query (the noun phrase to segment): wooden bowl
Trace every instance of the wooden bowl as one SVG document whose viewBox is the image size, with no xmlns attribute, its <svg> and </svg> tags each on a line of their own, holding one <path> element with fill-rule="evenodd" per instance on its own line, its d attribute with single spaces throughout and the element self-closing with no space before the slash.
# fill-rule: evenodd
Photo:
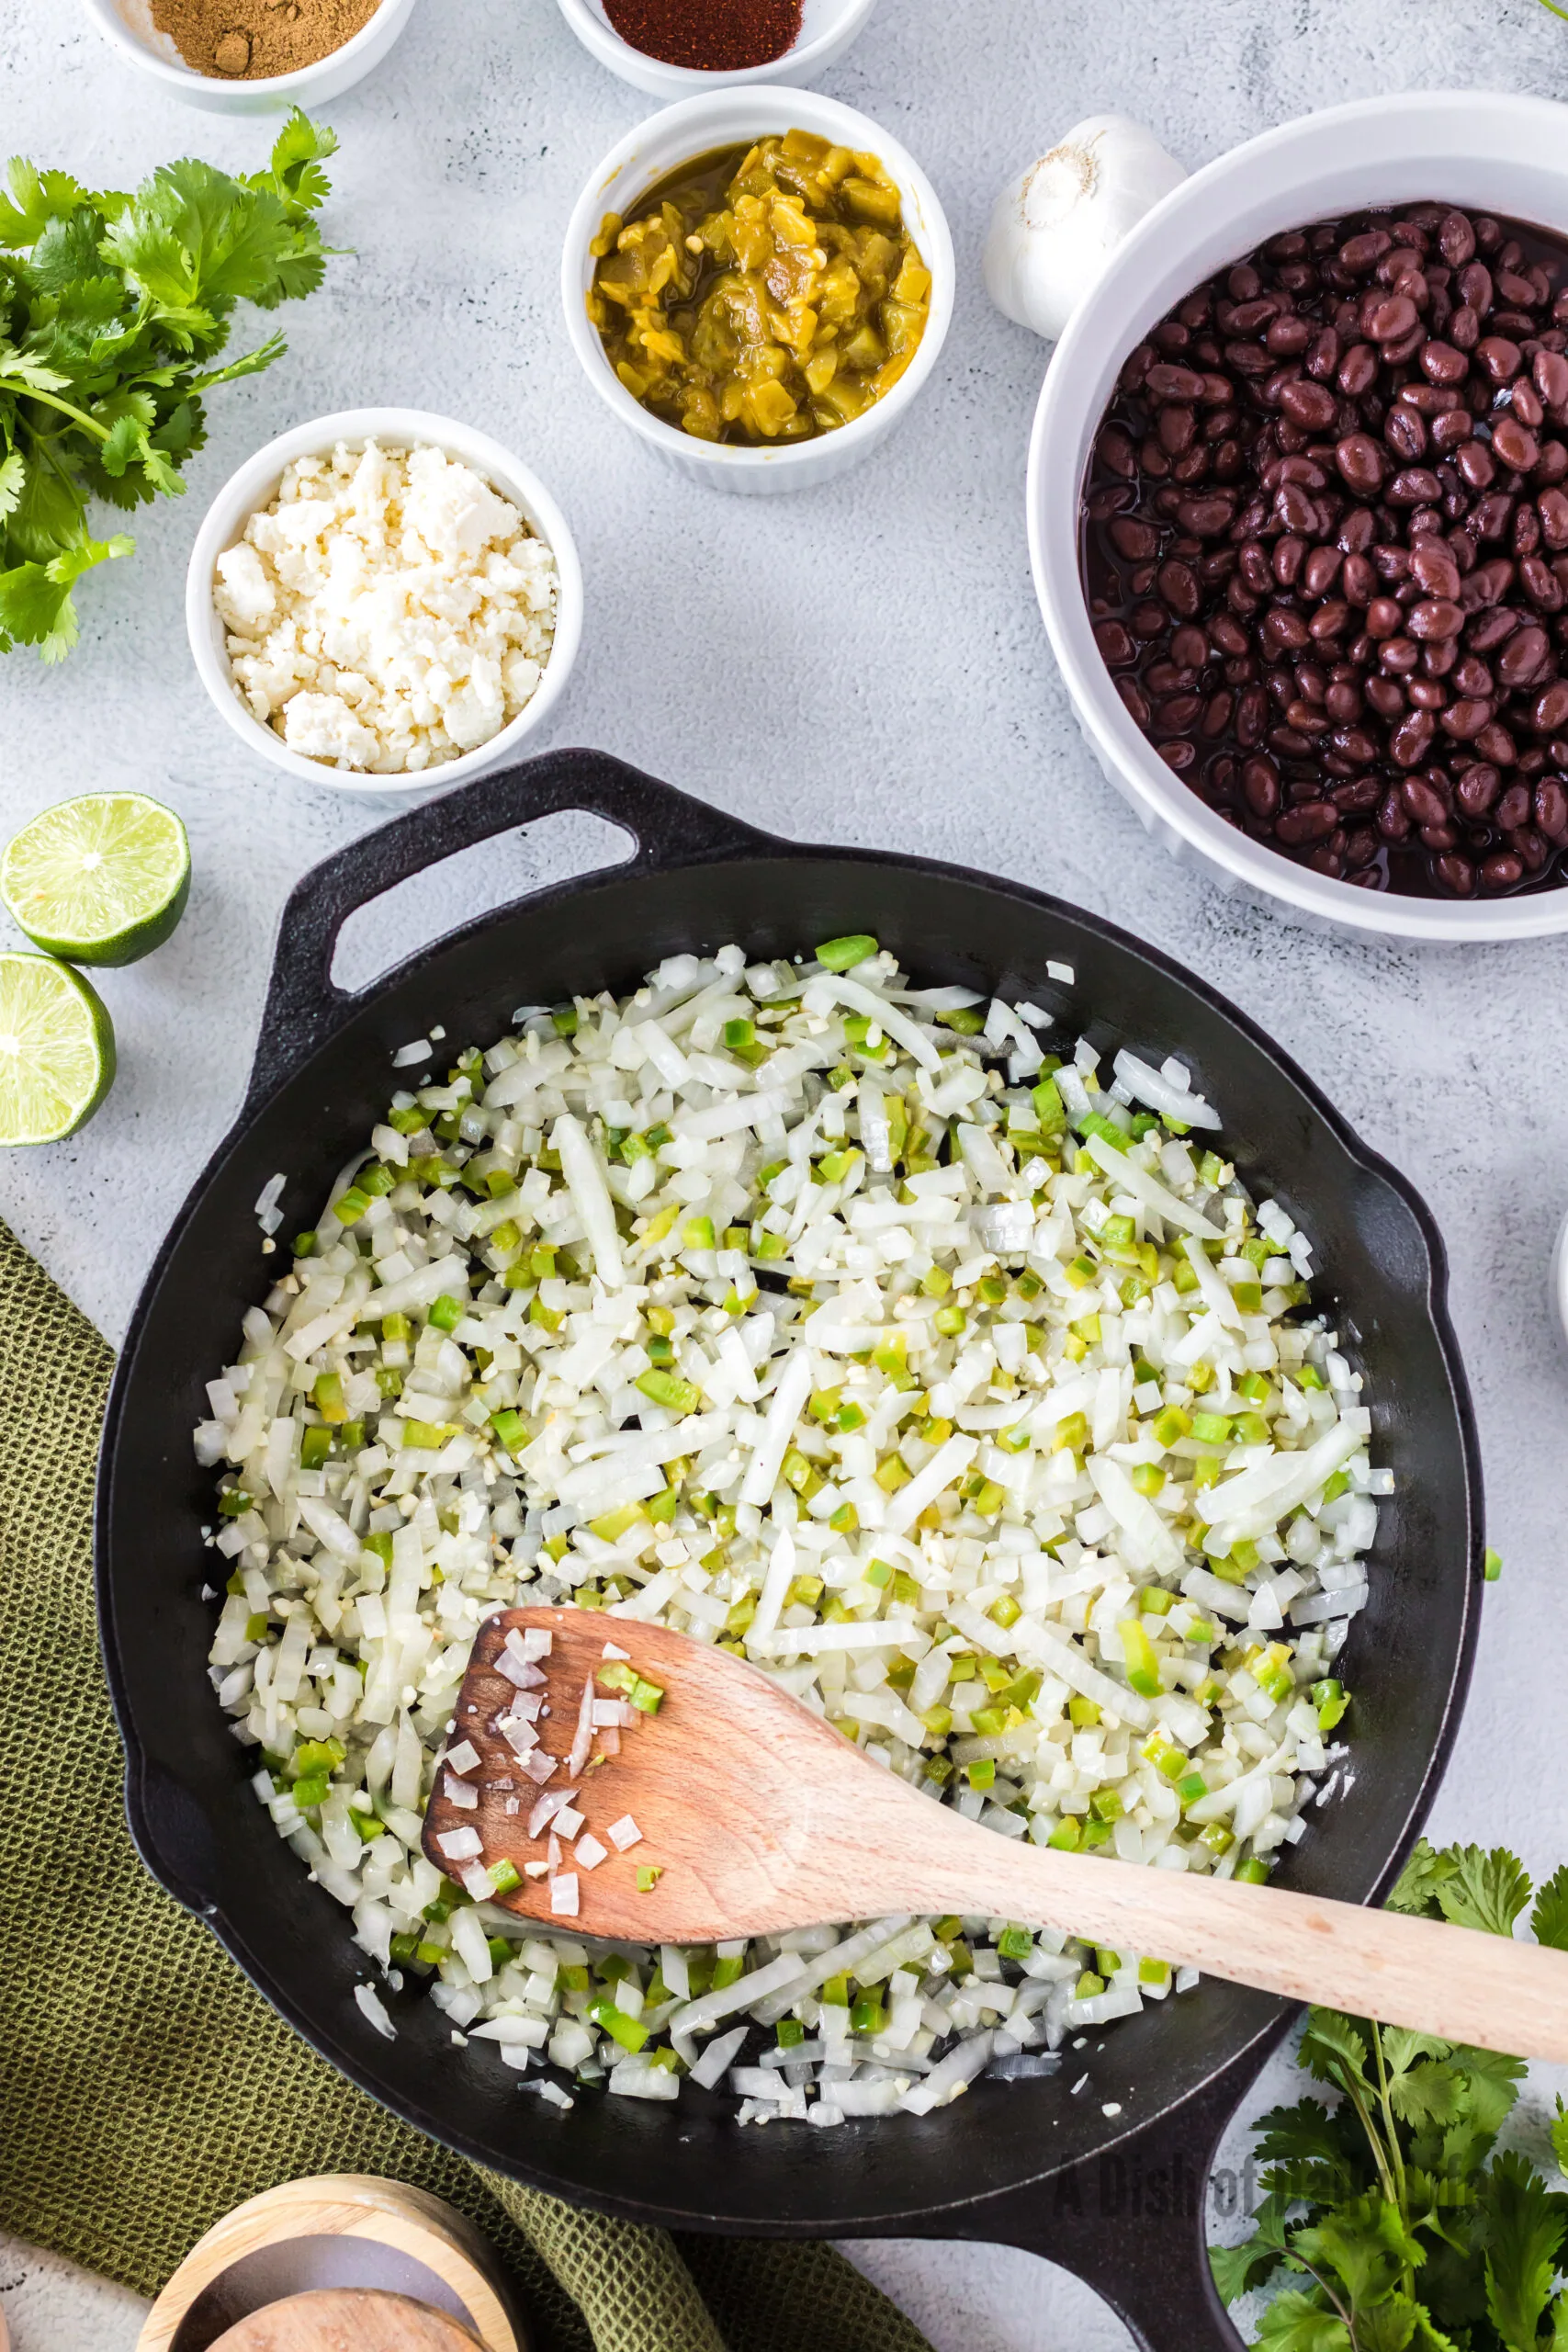
<svg viewBox="0 0 1568 2352">
<path fill-rule="evenodd" d="M 484 2352 L 479 2338 L 447 2314 L 405 2296 L 369 2290 L 328 2290 L 288 2297 L 245 2317 L 219 2338 L 210 2352 Z"/>
<path fill-rule="evenodd" d="M 240 2205 L 198 2239 L 157 2298 L 138 2338 L 137 2352 L 210 2352 L 243 2323 L 269 2307 L 324 2291 L 355 2290 L 407 2299 L 468 2332 L 451 2340 L 470 2352 L 468 2338 L 484 2352 L 527 2352 L 527 2339 L 511 2303 L 500 2265 L 480 2233 L 457 2211 L 428 2193 L 387 2178 L 331 2175 L 283 2184 Z"/>
</svg>

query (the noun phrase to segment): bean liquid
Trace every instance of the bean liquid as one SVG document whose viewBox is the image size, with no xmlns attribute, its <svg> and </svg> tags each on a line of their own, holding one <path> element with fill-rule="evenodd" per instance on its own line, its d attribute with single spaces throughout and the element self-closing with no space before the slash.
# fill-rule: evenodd
<svg viewBox="0 0 1568 2352">
<path fill-rule="evenodd" d="M 1129 356 L 1099 431 L 1080 513 L 1080 570 L 1098 645 L 1130 715 L 1175 774 L 1228 821 L 1302 865 L 1364 888 L 1461 898 L 1508 895 L 1562 884 L 1568 835 L 1568 238 L 1518 222 L 1425 202 L 1366 210 L 1278 236 L 1193 291 Z"/>
</svg>

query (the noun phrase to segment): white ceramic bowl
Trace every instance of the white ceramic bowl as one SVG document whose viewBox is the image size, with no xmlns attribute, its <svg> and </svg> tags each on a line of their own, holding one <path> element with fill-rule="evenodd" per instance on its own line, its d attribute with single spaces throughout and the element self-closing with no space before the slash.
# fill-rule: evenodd
<svg viewBox="0 0 1568 2352">
<path fill-rule="evenodd" d="M 187 571 L 186 605 L 187 633 L 196 668 L 217 710 L 247 747 L 301 781 L 341 791 L 380 797 L 444 790 L 505 763 L 544 722 L 561 697 L 581 642 L 583 608 L 582 577 L 576 547 L 559 505 L 536 477 L 484 434 L 439 415 L 402 408 L 368 408 L 340 413 L 301 424 L 267 444 L 233 474 L 214 501 L 197 532 Z M 431 444 L 469 465 L 514 505 L 554 553 L 557 568 L 557 619 L 553 645 L 535 695 L 514 719 L 488 742 L 451 762 L 404 775 L 345 771 L 291 751 L 273 729 L 255 719 L 236 694 L 226 649 L 226 634 L 211 596 L 217 557 L 240 540 L 250 516 L 272 503 L 288 464 L 301 457 L 328 453 L 339 441 L 359 446 L 371 439 L 394 449 Z"/>
<path fill-rule="evenodd" d="M 172 40 L 154 27 L 148 0 L 83 0 L 88 17 L 118 52 L 165 90 L 190 104 L 209 111 L 237 116 L 274 114 L 299 106 L 308 111 L 346 91 L 381 62 L 402 32 L 415 0 L 384 0 L 358 34 L 322 60 L 290 74 L 253 80 L 203 74 L 186 65 Z"/>
<path fill-rule="evenodd" d="M 1441 900 L 1364 890 L 1314 873 L 1235 830 L 1172 775 L 1126 712 L 1096 647 L 1078 577 L 1078 499 L 1095 434 L 1125 355 L 1175 303 L 1217 270 L 1271 235 L 1364 206 L 1442 198 L 1568 232 L 1568 108 L 1547 100 L 1495 92 L 1422 92 L 1352 104 L 1292 121 L 1236 149 L 1187 179 L 1137 225 L 1067 324 L 1049 365 L 1032 433 L 1027 483 L 1028 526 L 1035 585 L 1053 650 L 1089 748 L 1151 832 L 1178 857 L 1195 855 L 1226 884 L 1277 902 L 1309 922 L 1339 925 L 1375 937 L 1452 943 L 1527 938 L 1568 931 L 1568 887 L 1493 902 Z"/>
<path fill-rule="evenodd" d="M 846 472 L 886 439 L 932 374 L 951 322 L 957 274 L 946 218 L 929 179 L 901 144 L 856 110 L 807 91 L 768 85 L 716 91 L 658 112 L 616 143 L 592 175 L 571 214 L 563 252 L 562 290 L 569 336 L 592 385 L 618 418 L 652 449 L 696 481 L 739 493 L 763 493 L 814 486 Z M 666 423 L 643 407 L 618 379 L 585 309 L 595 264 L 590 248 L 606 213 L 629 214 L 646 190 L 677 166 L 707 152 L 794 128 L 877 156 L 903 198 L 904 221 L 932 277 L 929 318 L 916 357 L 888 393 L 860 417 L 829 434 L 772 448 L 702 441 Z"/>
<path fill-rule="evenodd" d="M 588 51 L 625 81 L 657 96 L 671 101 L 725 86 L 782 81 L 797 85 L 817 75 L 840 58 L 855 40 L 875 5 L 875 0 L 804 0 L 801 31 L 793 45 L 776 60 L 751 68 L 717 72 L 679 67 L 650 57 L 624 40 L 607 19 L 603 0 L 558 0 L 563 17 Z"/>
</svg>

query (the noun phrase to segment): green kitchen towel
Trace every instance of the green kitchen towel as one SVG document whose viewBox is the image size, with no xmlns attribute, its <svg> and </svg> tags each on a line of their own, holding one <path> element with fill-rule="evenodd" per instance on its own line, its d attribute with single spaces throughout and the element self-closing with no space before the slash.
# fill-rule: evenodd
<svg viewBox="0 0 1568 2352">
<path fill-rule="evenodd" d="M 91 1590 L 91 1499 L 95 1454 L 112 1359 L 102 1339 L 0 1224 L 0 2224 L 145 2293 L 154 2293 L 199 2233 L 239 2201 L 280 2180 L 325 2172 L 391 2175 L 448 2199 L 485 2231 L 515 2277 L 540 2352 L 930 2352 L 915 2327 L 829 2246 L 671 2234 L 580 2211 L 477 2168 L 406 2127 L 339 2076 L 284 2027 L 205 1928 L 177 1907 L 140 1865 L 122 1819 L 120 1749 L 100 1668 Z"/>
</svg>

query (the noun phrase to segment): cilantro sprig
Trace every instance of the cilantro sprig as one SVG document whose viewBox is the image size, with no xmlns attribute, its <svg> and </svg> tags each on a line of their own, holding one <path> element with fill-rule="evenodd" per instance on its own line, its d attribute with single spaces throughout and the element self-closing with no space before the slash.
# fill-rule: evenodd
<svg viewBox="0 0 1568 2352">
<path fill-rule="evenodd" d="M 206 439 L 204 396 L 218 385 L 265 370 L 286 348 L 276 333 L 249 353 L 219 366 L 238 301 L 267 310 L 311 293 L 323 280 L 326 254 L 313 214 L 329 191 L 322 164 L 336 149 L 335 136 L 295 109 L 276 140 L 268 170 L 237 179 L 194 158 L 162 165 L 134 195 L 87 191 L 67 175 L 13 158 L 0 202 L 0 650 L 34 644 L 47 662 L 62 661 L 78 639 L 74 586 L 99 563 L 130 554 L 134 541 L 120 531 L 96 537 L 87 523 L 89 499 L 126 511 L 184 489 L 180 469 Z"/>
<path fill-rule="evenodd" d="M 1261 2317 L 1256 2342 L 1268 2352 L 1563 2352 L 1568 2346 L 1568 2290 L 1557 2285 L 1568 2232 L 1568 2194 L 1544 2181 L 1524 2155 L 1495 2148 L 1527 2068 L 1515 2058 L 1317 2008 L 1310 2010 L 1298 2064 L 1340 2098 L 1333 2109 L 1313 2097 L 1265 2115 L 1258 2126 L 1264 2196 L 1244 2245 L 1210 2249 L 1216 2285 L 1227 2304 L 1266 2284 L 1280 2288 Z M 1422 1840 L 1390 1899 L 1391 1908 L 1509 1937 L 1531 1901 L 1531 1880 L 1513 1854 L 1470 1846 L 1436 1850 Z M 1536 1893 L 1530 1923 L 1538 1942 L 1568 1950 L 1568 1865 Z M 1568 2177 L 1568 2109 L 1560 2097 L 1551 2138 L 1561 2172 Z"/>
</svg>

